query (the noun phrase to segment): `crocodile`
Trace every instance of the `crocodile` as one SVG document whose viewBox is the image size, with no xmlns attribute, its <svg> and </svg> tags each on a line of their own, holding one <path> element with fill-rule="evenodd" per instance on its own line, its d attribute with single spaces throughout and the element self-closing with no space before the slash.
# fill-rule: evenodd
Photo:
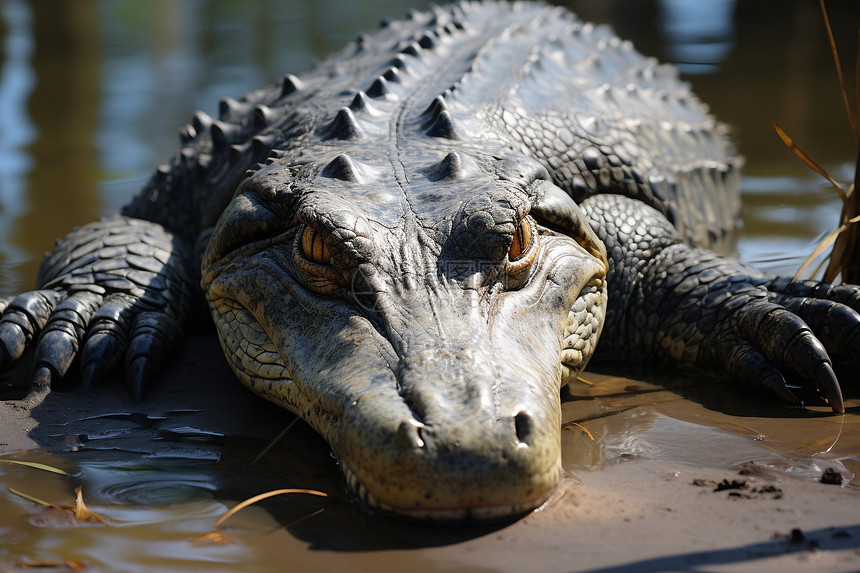
<svg viewBox="0 0 860 573">
<path fill-rule="evenodd" d="M 0 369 L 34 348 L 30 395 L 43 395 L 78 361 L 84 388 L 111 378 L 121 369 L 134 400 L 141 396 L 189 329 L 212 319 L 227 360 L 242 384 L 300 416 L 328 441 L 355 497 L 372 510 L 428 519 L 487 519 L 523 513 L 544 504 L 560 480 L 560 390 L 580 374 L 591 358 L 689 368 L 765 390 L 795 408 L 817 397 L 839 413 L 845 408 L 833 361 L 860 361 L 860 288 L 768 276 L 733 258 L 720 255 L 737 227 L 741 162 L 727 132 L 670 66 L 641 55 L 606 27 L 584 23 L 567 10 L 536 3 L 458 2 L 386 22 L 298 77 L 289 73 L 275 86 L 220 101 L 217 119 L 199 111 L 180 132 L 181 147 L 118 215 L 74 229 L 45 256 L 34 290 L 0 303 Z"/>
</svg>

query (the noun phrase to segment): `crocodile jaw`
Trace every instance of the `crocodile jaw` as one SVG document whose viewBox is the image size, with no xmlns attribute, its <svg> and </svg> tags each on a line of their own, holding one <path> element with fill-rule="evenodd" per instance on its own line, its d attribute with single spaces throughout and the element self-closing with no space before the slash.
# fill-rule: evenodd
<svg viewBox="0 0 860 573">
<path fill-rule="evenodd" d="M 495 518 L 523 512 L 543 504 L 561 478 L 559 388 L 584 367 L 597 340 L 605 306 L 605 265 L 567 237 L 553 236 L 545 239 L 535 273 L 524 288 L 496 295 L 491 304 L 475 300 L 473 291 L 434 293 L 441 296 L 393 296 L 377 315 L 387 327 L 369 321 L 353 304 L 312 294 L 283 271 L 283 258 L 271 249 L 218 265 L 203 281 L 224 351 L 238 377 L 253 391 L 300 415 L 328 441 L 340 462 L 350 488 L 367 506 L 408 516 L 434 519 Z M 392 332 L 400 343 L 392 343 Z"/>
</svg>

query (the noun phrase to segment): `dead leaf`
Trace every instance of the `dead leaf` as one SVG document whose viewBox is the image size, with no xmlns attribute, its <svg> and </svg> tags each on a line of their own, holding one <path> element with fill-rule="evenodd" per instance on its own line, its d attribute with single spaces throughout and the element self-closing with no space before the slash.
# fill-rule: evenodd
<svg viewBox="0 0 860 573">
<path fill-rule="evenodd" d="M 68 505 L 59 505 L 48 502 L 10 487 L 9 491 L 25 499 L 43 506 L 43 509 L 29 516 L 32 524 L 43 527 L 67 527 L 85 523 L 95 523 L 101 525 L 107 525 L 107 521 L 101 516 L 89 510 L 83 500 L 81 486 L 75 488 L 76 502 L 74 506 Z"/>
<path fill-rule="evenodd" d="M 842 72 L 841 64 L 829 20 L 823 0 L 819 0 L 836 70 L 842 97 L 849 123 L 858 145 L 854 179 L 847 192 L 805 153 L 794 142 L 774 121 L 773 126 L 782 141 L 805 163 L 828 181 L 836 189 L 843 203 L 839 221 L 840 225 L 838 229 L 824 238 L 813 252 L 808 256 L 792 280 L 797 281 L 810 264 L 832 245 L 831 253 L 820 262 L 811 276 L 816 276 L 824 262 L 828 263 L 822 278 L 824 282 L 833 283 L 841 273 L 844 282 L 860 282 L 860 266 L 855 263 L 860 242 L 860 230 L 857 226 L 860 210 L 860 201 L 854 191 L 860 186 L 860 124 L 851 107 Z M 858 43 L 858 54 L 856 66 L 856 104 L 860 109 L 860 43 Z"/>
</svg>

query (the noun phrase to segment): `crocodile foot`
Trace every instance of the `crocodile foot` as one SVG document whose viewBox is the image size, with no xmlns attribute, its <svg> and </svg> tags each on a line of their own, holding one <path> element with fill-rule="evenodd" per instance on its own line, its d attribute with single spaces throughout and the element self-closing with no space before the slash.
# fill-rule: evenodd
<svg viewBox="0 0 860 573">
<path fill-rule="evenodd" d="M 30 395 L 47 392 L 53 382 L 63 377 L 79 357 L 84 387 L 96 385 L 124 361 L 126 379 L 132 398 L 139 400 L 152 372 L 182 343 L 184 327 L 192 311 L 199 303 L 195 288 L 196 274 L 187 247 L 157 224 L 124 217 L 114 217 L 78 228 L 60 241 L 42 263 L 38 280 L 39 289 L 22 294 L 0 306 L 0 371 L 20 358 L 28 347 L 34 346 L 34 367 L 29 390 Z"/>
<path fill-rule="evenodd" d="M 711 371 L 721 371 L 731 377 L 766 388 L 790 404 L 802 406 L 803 402 L 796 392 L 813 393 L 822 396 L 834 412 L 844 412 L 845 408 L 841 387 L 833 368 L 834 361 L 849 361 L 860 367 L 860 287 L 852 285 L 833 286 L 813 281 L 794 283 L 782 277 L 761 283 L 760 279 L 749 280 L 750 289 L 736 286 L 711 291 L 716 323 L 713 330 L 702 342 L 700 354 L 703 365 Z M 735 275 L 723 283 L 741 285 L 745 283 Z"/>
</svg>

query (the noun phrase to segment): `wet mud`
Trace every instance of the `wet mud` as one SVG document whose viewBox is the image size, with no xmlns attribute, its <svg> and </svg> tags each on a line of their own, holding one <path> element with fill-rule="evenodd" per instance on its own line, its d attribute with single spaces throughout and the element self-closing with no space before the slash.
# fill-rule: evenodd
<svg viewBox="0 0 860 573">
<path fill-rule="evenodd" d="M 60 476 L 29 467 L 0 462 L 0 535 L 0 570 L 17 570 L 22 563 L 76 562 L 96 571 L 131 570 L 187 571 L 216 570 L 270 571 L 282 562 L 297 571 L 314 569 L 377 570 L 381 567 L 418 567 L 422 570 L 518 571 L 613 570 L 661 571 L 684 564 L 709 563 L 730 571 L 803 570 L 813 562 L 847 570 L 860 566 L 857 474 L 860 470 L 860 401 L 850 396 L 846 416 L 831 415 L 821 406 L 804 411 L 786 410 L 764 396 L 693 377 L 624 375 L 593 370 L 564 391 L 562 439 L 566 478 L 551 500 L 540 510 L 508 520 L 482 524 L 432 524 L 407 521 L 368 512 L 348 496 L 336 462 L 324 441 L 290 414 L 255 397 L 234 380 L 212 335 L 190 338 L 180 358 L 138 404 L 131 402 L 121 384 L 49 394 L 38 404 L 16 401 L 0 402 L 0 460 L 24 460 L 57 466 L 72 475 Z M 40 506 L 9 491 L 8 487 L 56 504 L 71 504 L 78 485 L 88 506 L 107 520 L 107 526 L 60 527 L 40 517 Z M 191 544 L 191 540 L 210 531 L 217 518 L 238 501 L 277 488 L 310 488 L 329 494 L 325 499 L 299 494 L 274 498 L 238 513 L 222 530 L 231 542 Z M 5 391 L 27 379 L 22 367 L 0 379 Z"/>
</svg>

